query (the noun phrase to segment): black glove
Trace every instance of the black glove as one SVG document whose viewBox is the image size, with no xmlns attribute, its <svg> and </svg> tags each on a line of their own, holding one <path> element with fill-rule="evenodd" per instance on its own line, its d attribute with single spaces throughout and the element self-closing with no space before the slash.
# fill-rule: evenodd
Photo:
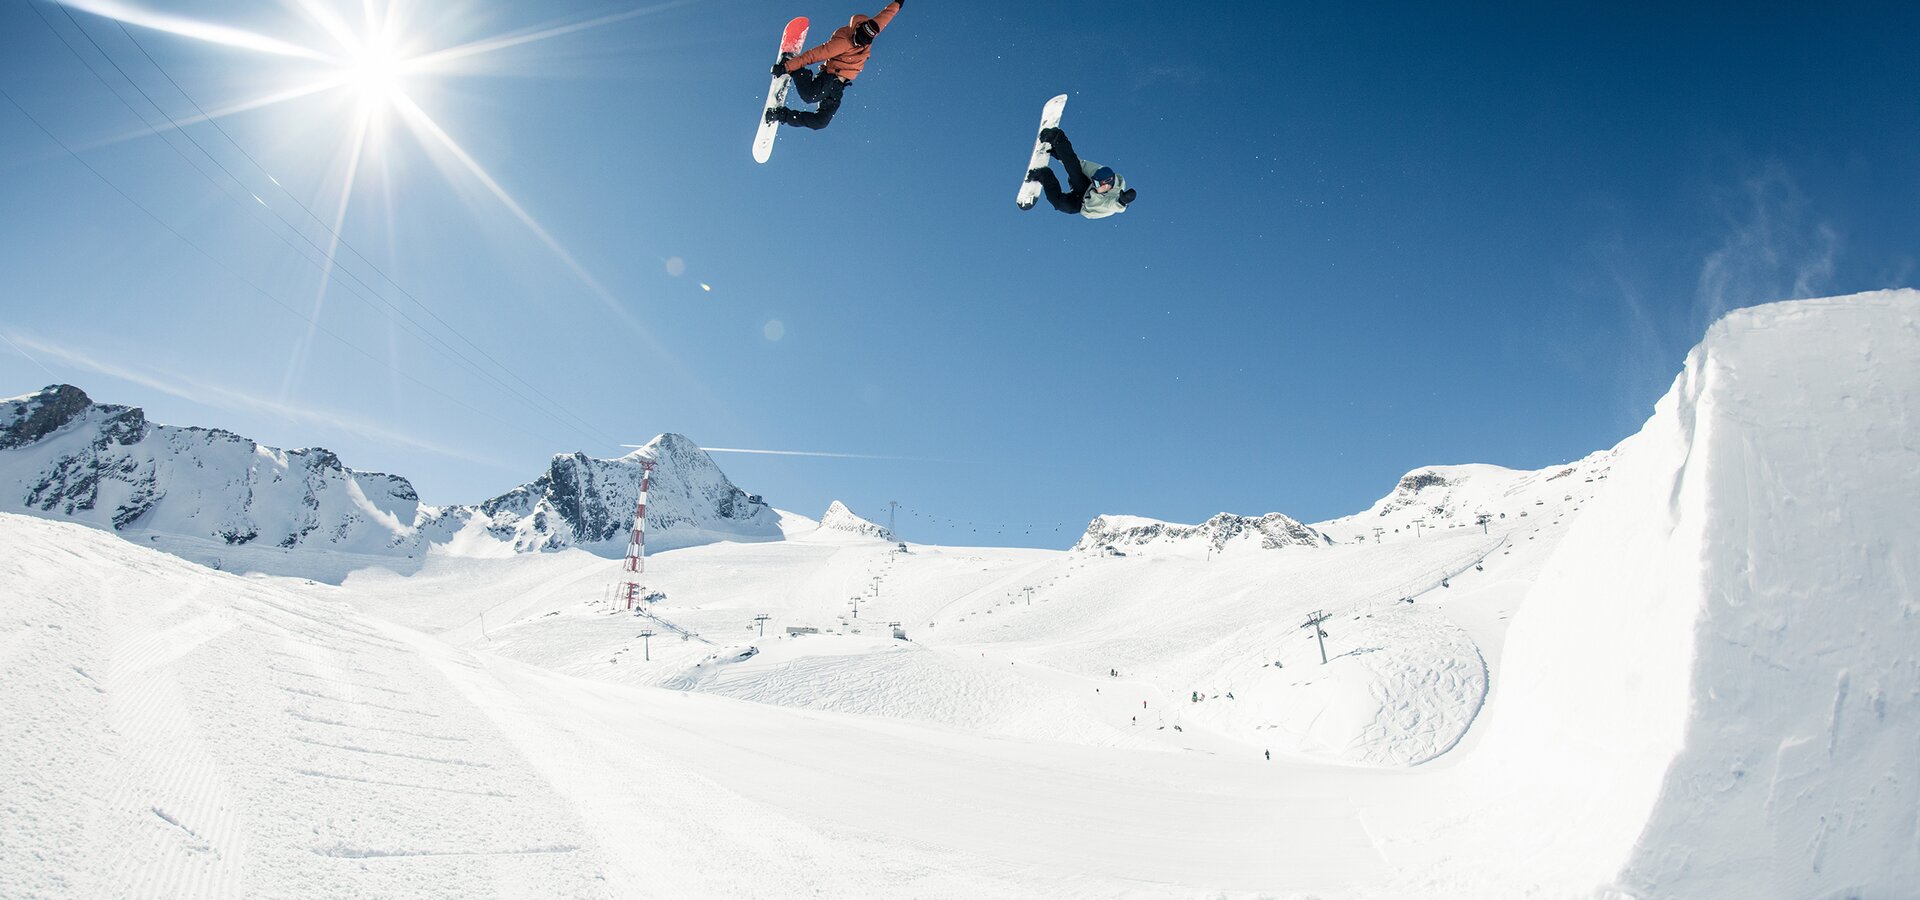
<svg viewBox="0 0 1920 900">
<path fill-rule="evenodd" d="M 783 59 L 772 66 L 770 73 L 775 76 L 787 75 L 791 74 L 786 65 L 786 60 Z"/>
<path fill-rule="evenodd" d="M 1119 199 L 1120 204 L 1124 207 L 1128 206 L 1133 202 L 1137 195 L 1134 189 L 1129 188 L 1121 192 Z"/>
<path fill-rule="evenodd" d="M 1065 142 L 1065 136 L 1063 131 L 1056 127 L 1049 127 L 1039 132 L 1039 138 L 1044 142 L 1051 144 L 1059 144 Z"/>
</svg>

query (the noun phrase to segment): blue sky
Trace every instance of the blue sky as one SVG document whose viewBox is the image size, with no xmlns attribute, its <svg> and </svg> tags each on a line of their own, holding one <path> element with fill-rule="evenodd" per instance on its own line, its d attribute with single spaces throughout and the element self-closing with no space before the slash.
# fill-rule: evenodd
<svg viewBox="0 0 1920 900">
<path fill-rule="evenodd" d="M 519 216 L 449 149 L 378 104 L 342 222 L 341 268 L 323 295 L 319 258 L 332 240 L 294 201 L 330 220 L 338 210 L 361 98 L 344 88 L 156 136 L 141 123 L 165 122 L 92 42 L 176 119 L 212 110 L 312 80 L 327 65 L 183 37 L 37 1 L 0 7 L 0 86 L 115 186 L 102 182 L 10 103 L 0 102 L 0 330 L 0 394 L 68 381 L 169 423 L 221 426 L 277 446 L 328 446 L 354 467 L 408 475 L 429 503 L 474 502 L 533 478 L 556 451 L 612 456 L 665 430 L 711 446 L 856 454 L 886 459 L 721 456 L 738 484 L 812 516 L 837 497 L 880 520 L 891 498 L 919 514 L 901 525 L 913 540 L 1065 546 L 1099 512 L 1195 521 L 1222 510 L 1324 519 L 1361 510 L 1410 468 L 1467 461 L 1538 468 L 1608 447 L 1636 430 L 1710 320 L 1728 308 L 1785 298 L 1914 285 L 1920 246 L 1920 111 L 1911 89 L 1912 5 L 1548 4 L 908 3 L 828 131 L 783 133 L 770 165 L 754 165 L 748 148 L 779 28 L 793 14 L 813 17 L 816 38 L 869 5 L 468 0 L 415 5 L 403 34 L 413 51 L 633 14 L 467 60 L 461 71 L 409 75 L 402 89 L 523 214 Z M 1065 125 L 1084 157 L 1114 166 L 1141 192 L 1133 212 L 1097 223 L 1011 204 L 1041 102 L 1069 92 Z M 120 0 L 120 4 L 341 52 L 296 3 Z M 361 2 L 310 0 L 358 22 Z"/>
</svg>

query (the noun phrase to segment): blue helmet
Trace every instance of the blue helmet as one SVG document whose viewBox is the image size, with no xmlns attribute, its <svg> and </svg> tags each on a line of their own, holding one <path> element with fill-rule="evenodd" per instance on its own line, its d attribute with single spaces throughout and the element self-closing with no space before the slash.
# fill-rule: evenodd
<svg viewBox="0 0 1920 900">
<path fill-rule="evenodd" d="M 1117 176 L 1112 168 L 1103 166 L 1094 173 L 1092 180 L 1095 185 L 1112 185 L 1115 181 Z"/>
</svg>

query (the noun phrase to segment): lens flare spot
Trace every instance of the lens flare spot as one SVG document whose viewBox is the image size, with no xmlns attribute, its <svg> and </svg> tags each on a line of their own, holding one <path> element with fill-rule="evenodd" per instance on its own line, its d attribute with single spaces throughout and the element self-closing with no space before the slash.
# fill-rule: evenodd
<svg viewBox="0 0 1920 900">
<path fill-rule="evenodd" d="M 678 278 L 685 274 L 687 266 L 685 260 L 679 257 L 673 257 L 666 260 L 665 265 L 665 270 L 670 277 Z"/>
<path fill-rule="evenodd" d="M 779 342 L 785 337 L 786 327 L 782 321 L 776 319 L 768 321 L 763 329 L 763 333 L 767 340 L 771 342 Z"/>
</svg>

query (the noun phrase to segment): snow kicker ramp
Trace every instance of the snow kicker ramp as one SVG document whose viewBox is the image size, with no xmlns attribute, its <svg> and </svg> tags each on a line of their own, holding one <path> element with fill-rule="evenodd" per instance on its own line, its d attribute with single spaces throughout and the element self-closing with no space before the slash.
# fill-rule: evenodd
<svg viewBox="0 0 1920 900">
<path fill-rule="evenodd" d="M 1920 503 L 1920 293 L 1905 291 L 1766 306 L 1734 313 L 1712 328 L 1645 429 L 1625 444 L 1611 485 L 1573 528 L 1512 625 L 1503 680 L 1485 741 L 1451 776 L 1463 796 L 1443 824 L 1448 857 L 1401 888 L 1432 895 L 1782 898 L 1903 896 L 1920 883 L 1920 597 L 1920 543 L 1913 530 Z"/>
</svg>

